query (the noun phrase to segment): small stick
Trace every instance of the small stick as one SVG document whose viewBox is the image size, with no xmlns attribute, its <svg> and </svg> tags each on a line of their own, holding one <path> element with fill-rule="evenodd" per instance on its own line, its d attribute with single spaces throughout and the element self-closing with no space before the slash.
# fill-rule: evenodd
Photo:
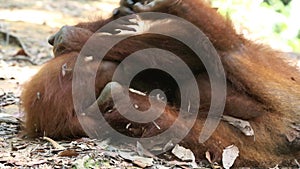
<svg viewBox="0 0 300 169">
<path fill-rule="evenodd" d="M 61 150 L 65 150 L 66 148 L 62 146 L 52 139 L 48 137 L 44 136 L 43 139 L 44 140 L 45 140 L 51 143 L 55 149 Z"/>
</svg>

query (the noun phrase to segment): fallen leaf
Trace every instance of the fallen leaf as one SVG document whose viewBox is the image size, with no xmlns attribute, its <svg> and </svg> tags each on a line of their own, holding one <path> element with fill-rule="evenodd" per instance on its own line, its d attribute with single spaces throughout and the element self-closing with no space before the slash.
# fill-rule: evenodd
<svg viewBox="0 0 300 169">
<path fill-rule="evenodd" d="M 235 145 L 231 145 L 227 147 L 223 150 L 222 156 L 222 160 L 223 166 L 225 169 L 229 169 L 234 163 L 236 159 L 239 155 L 239 151 L 238 147 L 235 146 Z"/>
<path fill-rule="evenodd" d="M 229 116 L 225 116 L 224 114 L 223 119 L 223 120 L 227 121 L 230 124 L 234 126 L 244 133 L 247 136 L 254 136 L 254 131 L 249 122 L 247 121 L 236 118 Z"/>
<path fill-rule="evenodd" d="M 67 149 L 67 150 L 62 151 L 58 153 L 58 156 L 66 157 L 70 157 L 77 156 L 80 155 L 74 150 Z"/>
<path fill-rule="evenodd" d="M 138 166 L 143 168 L 152 166 L 154 161 L 153 158 L 143 157 L 138 156 L 131 152 L 126 152 L 120 151 L 119 154 L 123 159 L 129 160 L 133 162 L 134 164 L 138 165 Z"/>
<path fill-rule="evenodd" d="M 190 161 L 194 162 L 195 161 L 195 157 L 193 153 L 190 149 L 187 149 L 181 146 L 178 145 L 178 144 L 172 149 L 172 153 L 178 158 L 183 161 Z"/>
</svg>

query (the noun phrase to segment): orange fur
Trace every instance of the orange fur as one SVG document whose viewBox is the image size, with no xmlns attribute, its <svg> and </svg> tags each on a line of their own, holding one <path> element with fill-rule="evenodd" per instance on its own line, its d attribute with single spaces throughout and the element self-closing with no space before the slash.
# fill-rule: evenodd
<svg viewBox="0 0 300 169">
<path fill-rule="evenodd" d="M 244 38 L 236 33 L 229 20 L 225 19 L 201 0 L 183 0 L 178 4 L 171 6 L 167 6 L 160 12 L 165 12 L 179 16 L 191 22 L 201 29 L 209 38 L 219 53 L 227 75 L 228 87 L 228 96 L 224 113 L 233 116 L 249 120 L 255 132 L 255 137 L 248 137 L 226 122 L 222 121 L 210 139 L 202 144 L 198 144 L 198 137 L 206 116 L 199 116 L 189 135 L 180 143 L 193 150 L 197 157 L 203 159 L 207 150 L 213 153 L 216 161 L 220 161 L 223 148 L 232 144 L 240 148 L 240 154 L 234 166 L 270 167 L 280 163 L 289 162 L 295 159 L 300 159 L 300 149 L 299 136 L 292 140 L 288 141 L 287 136 L 300 133 L 296 128 L 300 123 L 300 76 L 298 71 L 284 62 L 285 54 L 274 50 L 264 45 L 257 44 Z M 81 137 L 85 135 L 74 113 L 71 88 L 72 81 L 72 70 L 62 77 L 62 67 L 66 62 L 68 68 L 72 69 L 78 54 L 77 52 L 84 44 L 70 45 L 73 40 L 81 37 L 78 33 L 65 39 L 69 46 L 67 54 L 60 55 L 47 63 L 32 79 L 24 88 L 22 95 L 23 104 L 26 114 L 26 130 L 31 138 L 44 135 L 56 138 Z M 195 75 L 199 75 L 198 80 L 200 92 L 204 92 L 204 97 L 201 101 L 209 105 L 210 97 L 210 85 L 203 70 L 203 65 L 191 59 L 194 54 L 187 47 L 180 43 L 161 36 L 149 35 L 143 35 L 118 44 L 106 57 L 100 68 L 96 83 L 96 95 L 98 96 L 105 84 L 110 81 L 113 72 L 117 64 L 134 51 L 150 47 L 161 47 L 161 41 L 165 41 L 163 48 L 172 51 L 183 59 L 192 69 Z M 146 137 L 155 135 L 161 132 L 151 124 L 132 124 L 138 128 L 143 126 L 148 130 L 131 132 L 122 130 L 129 121 L 121 117 L 117 111 L 105 115 L 107 120 L 116 128 L 128 135 Z M 163 115 L 156 121 L 163 129 L 168 128 L 177 116 L 177 110 L 167 105 Z M 90 23 L 78 24 L 77 27 L 87 29 L 92 32 L 114 18 Z M 146 86 L 142 83 L 158 75 L 154 73 L 151 77 L 141 76 L 136 79 L 136 88 L 147 91 L 152 84 Z M 132 100 L 141 105 L 148 106 L 147 97 L 131 95 Z M 162 79 L 157 79 L 161 86 L 169 84 Z M 175 93 L 176 88 L 172 84 L 166 87 L 172 88 L 171 92 Z M 207 112 L 207 107 L 201 106 L 200 111 Z M 183 121 L 183 126 L 189 122 Z"/>
<path fill-rule="evenodd" d="M 25 121 L 26 131 L 30 137 L 47 136 L 55 138 L 71 138 L 84 136 L 86 135 L 82 129 L 74 112 L 72 96 L 72 72 L 78 53 L 73 52 L 53 59 L 44 65 L 41 69 L 24 87 L 22 94 L 22 104 L 26 113 L 26 123 Z M 110 81 L 115 68 L 116 64 L 112 62 L 105 62 L 104 60 L 101 64 L 97 77 L 96 92 L 99 93 L 105 85 Z M 67 68 L 64 76 L 62 67 L 66 64 Z M 91 64 L 90 66 L 95 68 L 96 65 Z M 83 69 L 88 69 L 87 67 Z"/>
</svg>

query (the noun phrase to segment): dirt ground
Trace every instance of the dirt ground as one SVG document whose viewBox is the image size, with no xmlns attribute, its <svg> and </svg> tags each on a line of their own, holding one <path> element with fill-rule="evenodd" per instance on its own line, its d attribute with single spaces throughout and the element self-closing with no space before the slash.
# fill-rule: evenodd
<svg viewBox="0 0 300 169">
<path fill-rule="evenodd" d="M 191 166 L 205 168 L 218 168 L 219 164 L 208 164 L 209 156 L 202 161 L 196 164 L 189 162 L 167 161 L 151 156 L 141 157 L 137 151 L 133 148 L 125 149 L 116 148 L 110 145 L 108 140 L 95 140 L 86 138 L 70 141 L 54 141 L 49 138 L 41 138 L 33 140 L 28 140 L 21 138 L 20 131 L 24 114 L 20 106 L 20 94 L 22 90 L 22 86 L 33 75 L 40 69 L 41 65 L 53 57 L 52 51 L 52 47 L 48 44 L 47 39 L 64 25 L 73 25 L 79 22 L 91 20 L 101 17 L 106 19 L 118 5 L 119 0 L 9 0 L 0 0 L 0 168 L 108 168 L 143 168 L 147 167 L 152 168 L 190 168 Z"/>
</svg>

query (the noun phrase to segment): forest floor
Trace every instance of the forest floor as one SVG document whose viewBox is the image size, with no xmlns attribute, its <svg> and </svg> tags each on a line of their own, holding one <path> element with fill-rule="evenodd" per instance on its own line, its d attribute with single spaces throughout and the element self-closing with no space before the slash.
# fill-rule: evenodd
<svg viewBox="0 0 300 169">
<path fill-rule="evenodd" d="M 22 127 L 22 122 L 24 119 L 24 113 L 21 108 L 20 93 L 25 82 L 40 69 L 41 65 L 53 57 L 52 48 L 47 41 L 48 37 L 56 32 L 64 25 L 73 25 L 79 22 L 91 20 L 101 17 L 106 18 L 111 14 L 112 10 L 118 6 L 118 0 L 70 0 L 66 1 L 56 0 L 0 0 L 0 168 L 108 168 L 143 168 L 147 167 L 156 168 L 188 168 L 195 165 L 202 168 L 218 168 L 218 164 L 209 164 L 209 154 L 202 162 L 195 164 L 188 162 L 172 161 L 174 160 L 167 161 L 151 156 L 145 157 L 139 156 L 140 153 L 132 149 L 121 149 L 110 146 L 107 140 L 103 141 L 85 138 L 69 141 L 55 141 L 50 138 L 40 138 L 33 140 L 29 140 L 22 138 L 19 132 Z"/>
</svg>

